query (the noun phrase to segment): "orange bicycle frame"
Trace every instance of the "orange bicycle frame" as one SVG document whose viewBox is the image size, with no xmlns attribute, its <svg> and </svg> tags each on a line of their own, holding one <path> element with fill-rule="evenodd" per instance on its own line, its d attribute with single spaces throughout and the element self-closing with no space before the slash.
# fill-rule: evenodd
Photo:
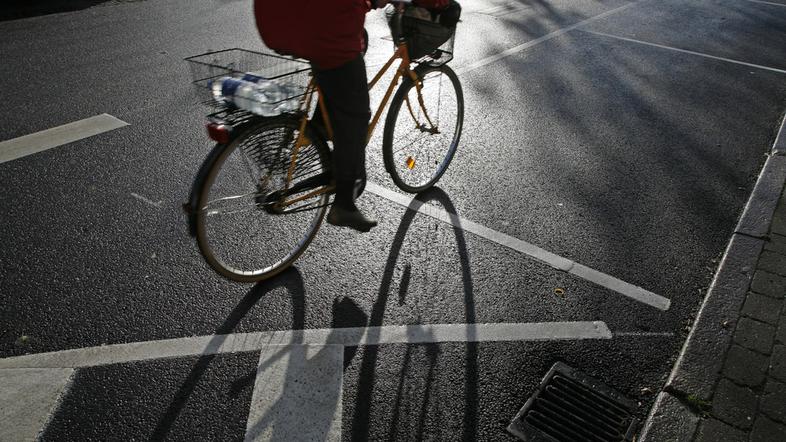
<svg viewBox="0 0 786 442">
<path fill-rule="evenodd" d="M 416 74 L 410 68 L 410 59 L 406 43 L 400 43 L 393 54 L 368 84 L 368 89 L 372 90 L 396 60 L 400 59 L 401 61 L 369 125 L 366 142 L 370 139 L 395 88 L 403 76 L 407 75 L 415 84 L 421 106 L 425 110 L 420 93 L 421 87 Z M 313 76 L 312 77 L 301 100 L 300 109 L 303 113 L 300 124 L 298 137 L 293 150 L 285 184 L 285 190 L 289 189 L 295 169 L 300 149 L 311 143 L 305 135 L 309 111 L 312 105 L 313 95 L 317 92 L 317 98 L 329 140 L 333 140 L 333 131 L 323 96 Z M 281 206 L 285 207 L 320 194 L 332 191 L 334 186 L 326 186 L 302 196 L 282 202 Z M 412 113 L 411 107 L 407 99 L 407 108 Z"/>
</svg>

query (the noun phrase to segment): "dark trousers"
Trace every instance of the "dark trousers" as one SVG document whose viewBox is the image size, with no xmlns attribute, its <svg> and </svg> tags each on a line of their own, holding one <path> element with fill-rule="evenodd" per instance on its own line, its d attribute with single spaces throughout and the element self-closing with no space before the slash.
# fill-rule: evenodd
<svg viewBox="0 0 786 442">
<path fill-rule="evenodd" d="M 367 132 L 370 119 L 369 97 L 365 64 L 362 55 L 354 60 L 336 68 L 323 70 L 314 68 L 315 77 L 324 98 L 334 135 L 333 170 L 337 186 L 336 202 L 349 203 L 353 201 L 353 192 L 356 180 L 365 180 L 365 152 Z M 319 123 L 322 119 L 320 110 L 318 109 L 314 120 Z"/>
</svg>

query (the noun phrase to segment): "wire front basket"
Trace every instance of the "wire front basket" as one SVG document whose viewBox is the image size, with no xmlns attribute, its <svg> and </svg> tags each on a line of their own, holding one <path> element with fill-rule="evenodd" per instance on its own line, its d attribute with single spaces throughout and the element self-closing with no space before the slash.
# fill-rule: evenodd
<svg viewBox="0 0 786 442">
<path fill-rule="evenodd" d="M 219 109 L 246 111 L 267 116 L 295 110 L 299 105 L 299 99 L 303 96 L 310 81 L 310 64 L 303 60 L 266 53 L 237 48 L 204 53 L 186 58 L 190 68 L 194 88 L 200 103 Z M 242 86 L 248 89 L 241 92 Z"/>
<path fill-rule="evenodd" d="M 448 27 L 434 22 L 404 15 L 402 18 L 401 24 L 403 37 L 408 44 L 409 54 L 411 59 L 420 63 L 425 63 L 434 66 L 440 66 L 452 60 L 454 48 L 456 27 Z"/>
<path fill-rule="evenodd" d="M 457 2 L 451 1 L 446 9 L 437 11 L 410 5 L 401 10 L 389 4 L 385 11 L 387 20 L 394 42 L 406 42 L 410 60 L 419 63 L 437 66 L 447 63 L 453 59 L 455 35 L 461 12 L 461 7 Z"/>
</svg>

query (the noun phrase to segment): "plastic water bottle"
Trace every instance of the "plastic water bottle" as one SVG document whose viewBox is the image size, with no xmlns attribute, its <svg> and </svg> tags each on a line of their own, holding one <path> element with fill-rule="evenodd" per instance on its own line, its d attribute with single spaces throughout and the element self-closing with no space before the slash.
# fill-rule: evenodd
<svg viewBox="0 0 786 442">
<path fill-rule="evenodd" d="M 281 114 L 275 109 L 278 102 L 286 98 L 281 91 L 279 85 L 271 81 L 262 81 L 256 84 L 255 93 L 255 100 L 257 105 L 258 105 L 255 113 L 265 116 L 273 116 Z"/>
<path fill-rule="evenodd" d="M 235 89 L 233 96 L 231 98 L 232 102 L 237 108 L 254 112 L 255 98 L 255 83 L 245 81 Z"/>
<path fill-rule="evenodd" d="M 283 96 L 281 103 L 275 108 L 278 113 L 283 113 L 296 111 L 299 107 L 299 101 L 291 98 L 300 95 L 300 89 L 295 86 L 291 84 L 286 84 L 282 85 L 279 85 L 280 95 Z"/>
<path fill-rule="evenodd" d="M 294 85 L 280 85 L 274 82 L 253 74 L 246 74 L 243 78 L 223 77 L 209 84 L 214 98 L 218 101 L 263 116 L 274 116 L 286 112 L 292 112 L 298 108 L 297 100 L 287 100 L 297 94 L 298 90 Z"/>
<path fill-rule="evenodd" d="M 210 80 L 208 84 L 211 90 L 213 97 L 216 101 L 224 103 L 229 102 L 229 98 L 233 96 L 235 91 L 241 84 L 239 79 L 228 77 L 223 77 L 216 80 Z"/>
</svg>

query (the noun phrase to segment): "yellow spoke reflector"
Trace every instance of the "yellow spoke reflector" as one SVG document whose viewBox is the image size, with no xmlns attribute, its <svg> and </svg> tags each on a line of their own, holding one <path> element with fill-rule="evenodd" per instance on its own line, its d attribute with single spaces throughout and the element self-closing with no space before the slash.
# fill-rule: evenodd
<svg viewBox="0 0 786 442">
<path fill-rule="evenodd" d="M 414 169 L 415 165 L 415 160 L 412 156 L 408 156 L 405 161 L 406 165 L 410 170 Z"/>
</svg>

